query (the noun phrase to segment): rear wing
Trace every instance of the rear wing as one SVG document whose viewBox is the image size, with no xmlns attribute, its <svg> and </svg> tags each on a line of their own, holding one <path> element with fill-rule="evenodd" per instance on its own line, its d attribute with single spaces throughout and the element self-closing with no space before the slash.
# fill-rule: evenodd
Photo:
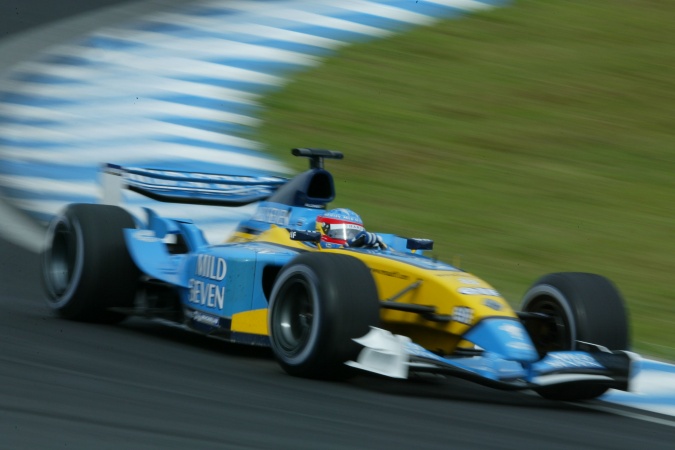
<svg viewBox="0 0 675 450">
<path fill-rule="evenodd" d="M 119 205 L 122 203 L 122 190 L 127 189 L 161 202 L 184 203 L 203 205 L 232 206 L 241 206 L 267 199 L 281 186 L 287 182 L 286 178 L 270 176 L 245 176 L 162 170 L 154 169 L 124 167 L 114 164 L 105 164 L 102 172 L 103 204 Z"/>
</svg>

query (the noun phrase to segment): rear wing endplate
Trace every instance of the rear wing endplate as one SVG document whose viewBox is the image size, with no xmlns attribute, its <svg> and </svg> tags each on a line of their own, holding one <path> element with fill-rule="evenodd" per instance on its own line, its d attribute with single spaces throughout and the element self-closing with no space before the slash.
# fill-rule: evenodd
<svg viewBox="0 0 675 450">
<path fill-rule="evenodd" d="M 241 206 L 267 199 L 281 186 L 287 182 L 286 178 L 270 176 L 249 176 L 229 175 L 124 167 L 111 163 L 104 165 L 102 173 L 103 203 L 117 205 L 122 204 L 122 192 L 125 188 L 155 200 L 163 202 L 226 206 Z"/>
</svg>

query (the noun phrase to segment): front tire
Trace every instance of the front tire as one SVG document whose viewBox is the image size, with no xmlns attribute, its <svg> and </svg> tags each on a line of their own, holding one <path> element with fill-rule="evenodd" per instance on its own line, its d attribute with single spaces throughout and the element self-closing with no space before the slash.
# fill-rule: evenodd
<svg viewBox="0 0 675 450">
<path fill-rule="evenodd" d="M 367 334 L 371 326 L 379 324 L 379 304 L 376 286 L 368 268 L 363 262 L 351 256 L 331 253 L 308 253 L 300 254 L 279 273 L 270 298 L 269 315 L 269 326 L 271 346 L 276 358 L 283 369 L 291 375 L 311 378 L 342 379 L 352 375 L 352 369 L 343 363 L 355 359 L 361 347 L 352 340 Z"/>
<path fill-rule="evenodd" d="M 64 213 L 53 220 L 49 227 L 46 248 L 42 255 L 41 270 L 48 305 L 62 317 L 67 319 L 89 322 L 114 323 L 123 320 L 126 316 L 109 310 L 113 307 L 132 307 L 134 300 L 139 276 L 139 272 L 127 250 L 123 229 L 136 227 L 131 215 L 123 209 L 115 206 L 91 204 L 74 204 L 68 206 Z"/>
<path fill-rule="evenodd" d="M 578 341 L 587 342 L 603 346 L 611 350 L 625 350 L 629 348 L 629 330 L 627 313 L 622 296 L 613 283 L 606 278 L 599 275 L 587 273 L 552 273 L 544 276 L 535 282 L 525 295 L 521 307 L 522 311 L 530 313 L 542 313 L 548 316 L 550 320 L 527 320 L 525 326 L 541 356 L 552 351 L 567 351 L 576 350 Z M 602 395 L 608 388 L 602 385 L 580 385 L 573 384 L 540 388 L 537 392 L 543 397 L 551 399 L 568 401 L 590 399 Z"/>
</svg>

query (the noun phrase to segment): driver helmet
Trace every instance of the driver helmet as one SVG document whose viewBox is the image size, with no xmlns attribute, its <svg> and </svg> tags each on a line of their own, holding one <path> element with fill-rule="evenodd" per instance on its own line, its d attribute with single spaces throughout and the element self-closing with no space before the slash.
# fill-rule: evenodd
<svg viewBox="0 0 675 450">
<path fill-rule="evenodd" d="M 341 208 L 333 209 L 317 217 L 316 221 L 317 225 L 317 229 L 321 234 L 321 242 L 329 248 L 344 246 L 360 232 L 365 230 L 363 223 L 359 215 L 349 209 Z"/>
</svg>

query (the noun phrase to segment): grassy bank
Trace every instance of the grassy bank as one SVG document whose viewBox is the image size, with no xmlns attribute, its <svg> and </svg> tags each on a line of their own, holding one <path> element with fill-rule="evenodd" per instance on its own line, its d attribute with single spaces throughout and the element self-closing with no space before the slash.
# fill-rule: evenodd
<svg viewBox="0 0 675 450">
<path fill-rule="evenodd" d="M 360 213 L 369 229 L 434 239 L 436 255 L 486 279 L 516 305 L 526 288 L 541 274 L 554 271 L 587 271 L 600 273 L 614 280 L 626 297 L 631 313 L 635 349 L 675 361 L 675 212 L 675 26 L 675 2 L 652 0 L 548 0 L 544 2 L 523 0 L 505 8 L 347 48 L 315 70 L 298 75 L 287 88 L 266 98 L 265 124 L 256 136 L 269 150 L 298 170 L 306 168 L 306 161 L 291 160 L 289 149 L 298 145 L 343 150 L 346 160 L 328 163 L 336 178 L 338 197 L 333 206 L 348 206 Z"/>
</svg>

